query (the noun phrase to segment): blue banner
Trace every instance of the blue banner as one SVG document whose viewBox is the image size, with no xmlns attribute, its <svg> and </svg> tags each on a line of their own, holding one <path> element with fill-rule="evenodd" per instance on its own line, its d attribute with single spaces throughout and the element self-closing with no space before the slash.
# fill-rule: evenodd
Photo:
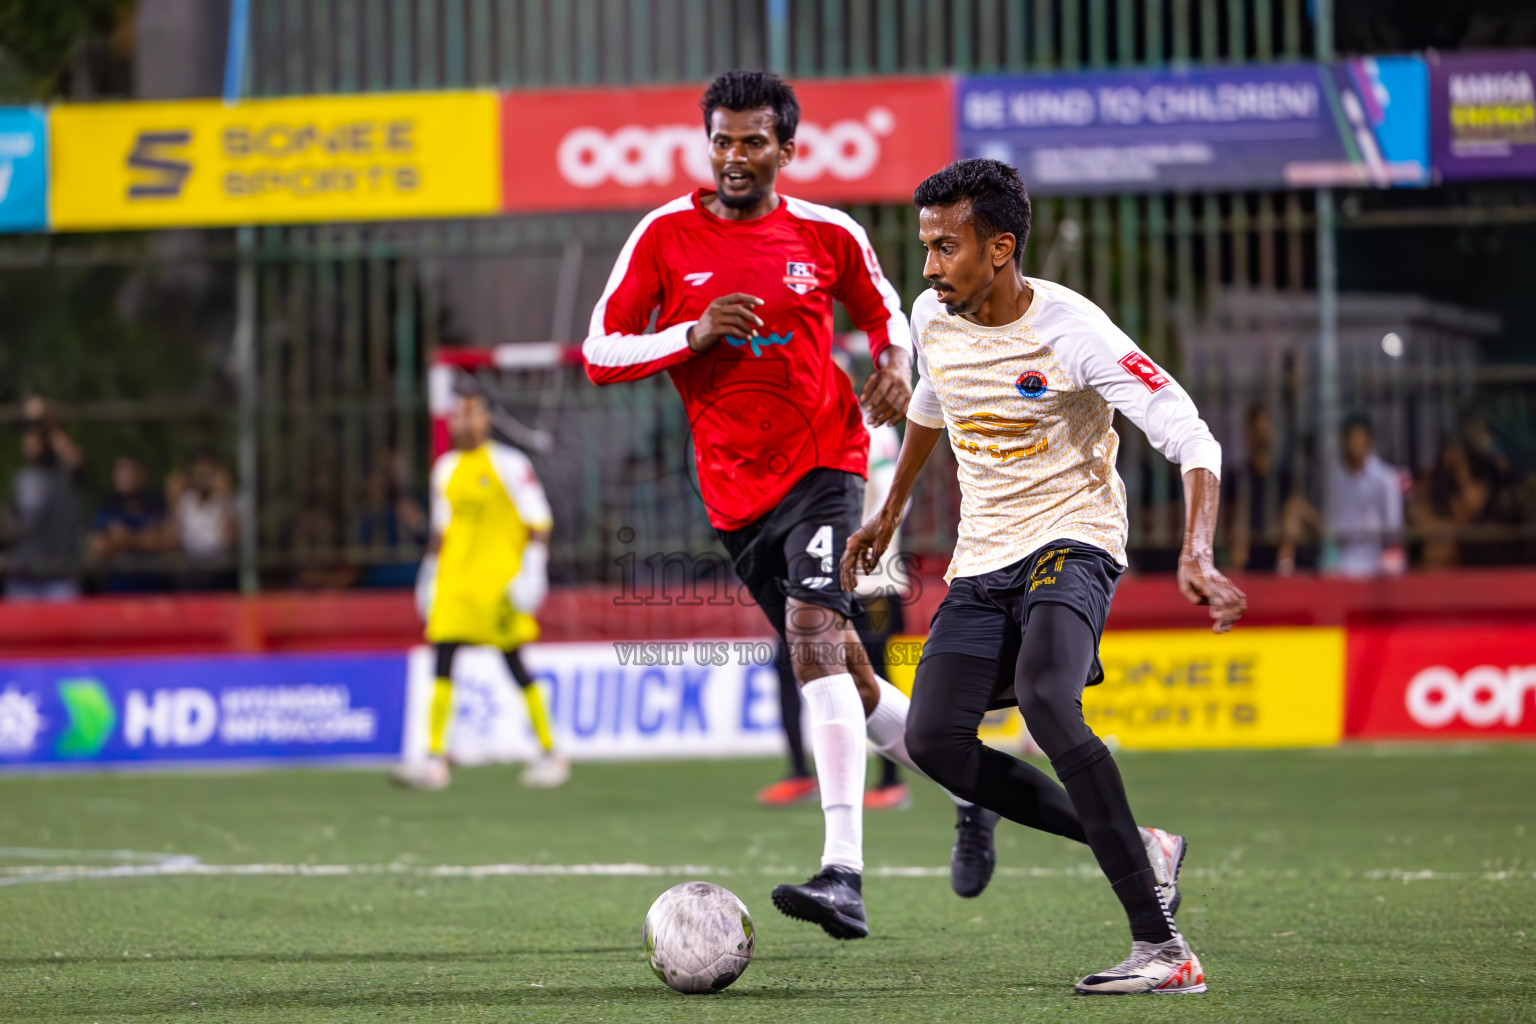
<svg viewBox="0 0 1536 1024">
<path fill-rule="evenodd" d="M 9 663 L 0 669 L 0 768 L 41 765 L 344 759 L 397 757 L 401 752 L 406 690 L 406 654 L 220 656 Z"/>
<path fill-rule="evenodd" d="M 1209 189 L 1344 186 L 1428 186 L 1428 71 L 1418 58 L 1367 58 L 1329 65 L 1299 64 L 1227 68 L 965 78 L 957 92 L 958 151 L 962 157 L 992 157 L 1017 166 L 1031 191 L 1046 194 L 1091 194 Z"/>
<path fill-rule="evenodd" d="M 26 108 L 0 108 L 0 231 L 12 232 L 45 230 L 47 226 L 47 183 L 46 116 L 44 111 Z"/>
</svg>

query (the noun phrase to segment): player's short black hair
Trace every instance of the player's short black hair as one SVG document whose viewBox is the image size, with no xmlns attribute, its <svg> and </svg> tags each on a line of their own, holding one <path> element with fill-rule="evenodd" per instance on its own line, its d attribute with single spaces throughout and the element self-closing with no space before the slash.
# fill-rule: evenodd
<svg viewBox="0 0 1536 1024">
<path fill-rule="evenodd" d="M 706 132 L 710 131 L 712 110 L 719 108 L 737 112 L 769 107 L 773 108 L 775 133 L 780 145 L 793 139 L 798 125 L 800 110 L 793 88 L 773 73 L 756 71 L 731 70 L 721 74 L 709 85 L 700 101 Z"/>
<path fill-rule="evenodd" d="M 1015 168 L 995 159 L 974 158 L 954 162 L 922 181 L 913 193 L 913 204 L 918 209 L 969 203 L 971 223 L 979 240 L 985 242 L 1003 233 L 1012 233 L 1016 240 L 1014 259 L 1020 270 L 1031 227 L 1031 203 L 1025 187 Z"/>
<path fill-rule="evenodd" d="M 1340 430 L 1341 435 L 1346 435 L 1356 429 L 1361 429 L 1369 436 L 1374 438 L 1374 430 L 1368 417 L 1360 413 L 1354 413 L 1345 418 L 1341 425 Z"/>
<path fill-rule="evenodd" d="M 473 374 L 466 371 L 462 371 L 454 375 L 453 395 L 459 399 L 479 399 L 489 407 L 489 396 L 483 383 Z"/>
</svg>

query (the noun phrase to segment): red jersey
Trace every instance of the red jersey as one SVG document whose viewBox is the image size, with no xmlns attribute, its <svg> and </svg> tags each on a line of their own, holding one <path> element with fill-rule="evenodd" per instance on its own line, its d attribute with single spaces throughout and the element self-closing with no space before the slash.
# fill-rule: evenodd
<svg viewBox="0 0 1536 1024">
<path fill-rule="evenodd" d="M 702 494 L 713 526 L 738 530 L 772 510 L 807 472 L 824 467 L 866 474 L 868 436 L 851 383 L 831 359 L 834 298 L 843 303 L 856 326 L 867 334 L 874 359 L 892 344 L 910 350 L 909 330 L 897 293 L 883 275 L 863 228 L 841 211 L 783 196 L 773 212 L 749 221 L 725 220 L 703 208 L 711 190 L 701 189 L 654 210 L 639 223 L 622 250 L 593 315 L 582 353 L 589 378 L 599 385 L 637 379 L 666 369 L 683 399 L 690 422 Z M 701 354 L 688 348 L 687 333 L 711 300 L 740 291 L 765 300 L 753 310 L 764 323 L 756 339 L 727 337 Z M 645 333 L 655 314 L 655 332 Z"/>
</svg>

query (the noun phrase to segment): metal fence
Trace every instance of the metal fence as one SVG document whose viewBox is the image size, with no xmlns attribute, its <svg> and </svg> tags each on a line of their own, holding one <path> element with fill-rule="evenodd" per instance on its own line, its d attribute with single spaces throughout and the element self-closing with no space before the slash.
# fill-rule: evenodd
<svg viewBox="0 0 1536 1024">
<path fill-rule="evenodd" d="M 250 92 L 261 95 L 495 86 L 503 88 L 700 81 L 732 67 L 768 67 L 798 77 L 910 72 L 1071 69 L 1096 67 L 1299 59 L 1312 55 L 1316 40 L 1305 0 L 253 0 Z"/>
</svg>

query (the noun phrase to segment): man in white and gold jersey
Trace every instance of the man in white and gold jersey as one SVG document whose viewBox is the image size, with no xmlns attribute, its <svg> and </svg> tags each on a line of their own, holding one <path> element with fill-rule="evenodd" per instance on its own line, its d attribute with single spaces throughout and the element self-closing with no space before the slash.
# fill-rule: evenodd
<svg viewBox="0 0 1536 1024">
<path fill-rule="evenodd" d="M 459 396 L 447 422 L 454 447 L 435 462 L 431 477 L 431 542 L 418 579 L 417 600 L 426 622 L 426 639 L 435 646 L 436 670 L 429 714 L 428 759 L 402 765 L 393 776 L 398 783 L 426 789 L 440 789 L 450 781 L 446 752 L 452 704 L 452 668 L 456 652 L 464 645 L 494 646 L 503 652 L 509 670 L 523 693 L 530 720 L 544 753 L 526 768 L 522 781 L 529 786 L 560 786 L 570 774 L 567 762 L 555 753 L 549 719 L 538 688 L 521 659 L 518 648 L 540 636 L 535 614 L 547 591 L 547 543 L 552 525 L 549 503 L 526 454 L 491 439 L 491 415 L 484 396 L 473 391 Z"/>
<path fill-rule="evenodd" d="M 1077 983 L 1081 994 L 1205 991 L 1203 969 L 1173 921 L 1184 840 L 1159 829 L 1138 829 L 1111 753 L 1083 721 L 1082 689 L 1104 679 L 1096 651 L 1118 577 L 1125 567 L 1126 499 L 1114 462 L 1119 442 L 1111 421 L 1119 410 L 1183 471 L 1188 515 L 1177 583 L 1189 601 L 1210 606 L 1216 632 L 1227 631 L 1245 610 L 1245 598 L 1214 566 L 1212 552 L 1221 451 L 1188 395 L 1092 303 L 1060 285 L 1024 277 L 1021 267 L 1030 221 L 1029 196 L 1014 169 L 993 159 L 959 161 L 925 180 L 915 192 L 930 288 L 914 305 L 911 318 L 919 374 L 893 484 L 881 511 L 848 540 L 842 570 L 846 581 L 883 553 L 925 459 L 946 430 L 956 455 L 962 502 L 956 549 L 946 578 L 951 587 L 933 620 L 916 676 L 905 736 L 909 755 L 935 782 L 1013 821 L 1087 843 L 1126 910 L 1134 942 L 1130 958 Z M 1016 703 L 1062 785 L 1026 763 L 980 744 L 976 727 L 987 710 Z"/>
</svg>

